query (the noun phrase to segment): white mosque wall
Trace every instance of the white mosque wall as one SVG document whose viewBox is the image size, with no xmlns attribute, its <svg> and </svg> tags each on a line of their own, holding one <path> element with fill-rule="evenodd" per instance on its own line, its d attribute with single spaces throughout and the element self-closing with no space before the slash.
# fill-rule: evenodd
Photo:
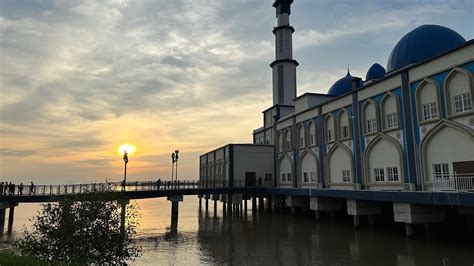
<svg viewBox="0 0 474 266">
<path fill-rule="evenodd" d="M 353 178 L 354 174 L 352 152 L 345 146 L 341 144 L 335 144 L 329 151 L 326 158 L 326 176 L 328 177 L 327 181 L 329 188 L 340 189 L 353 189 Z M 348 173 L 348 175 L 346 174 L 344 179 L 344 172 Z"/>
<path fill-rule="evenodd" d="M 314 119 L 319 115 L 318 110 L 317 108 L 310 110 L 296 115 L 295 119 L 297 124 L 311 119 Z"/>
<path fill-rule="evenodd" d="M 474 165 L 474 134 L 473 130 L 465 127 L 457 123 L 444 120 L 437 124 L 424 138 L 420 147 L 422 158 L 422 167 L 424 180 L 428 189 L 432 188 L 432 183 L 435 177 L 434 174 L 435 170 L 433 165 L 438 164 L 447 164 L 448 168 L 448 172 L 440 176 L 440 178 L 445 179 L 450 176 L 462 174 L 455 171 L 453 163 L 458 162 L 470 162 Z M 468 173 L 472 176 L 474 173 Z"/>
<path fill-rule="evenodd" d="M 376 190 L 396 189 L 403 190 L 403 151 L 398 141 L 382 134 L 380 134 L 371 141 L 368 145 L 364 155 L 365 167 L 365 181 L 369 189 Z M 380 178 L 376 179 L 376 169 Z"/>
<path fill-rule="evenodd" d="M 274 151 L 272 146 L 254 145 L 234 145 L 233 150 L 233 158 L 234 162 L 233 171 L 234 183 L 236 186 L 245 182 L 246 173 L 254 173 L 257 181 L 261 178 L 263 183 L 266 176 L 271 175 L 272 180 L 274 177 Z"/>
<path fill-rule="evenodd" d="M 474 60 L 474 45 L 468 45 L 456 50 L 442 56 L 438 57 L 423 64 L 421 64 L 408 70 L 408 74 L 411 81 L 415 81 L 434 74 L 440 72 L 447 70 L 455 66 L 463 64 Z"/>
<path fill-rule="evenodd" d="M 337 99 L 336 99 L 322 105 L 322 112 L 324 115 L 328 113 L 339 109 L 344 106 L 347 106 L 352 104 L 352 95 L 350 94 Z"/>
<path fill-rule="evenodd" d="M 401 76 L 402 75 L 398 74 L 392 77 L 388 78 L 387 78 L 370 86 L 364 88 L 364 89 L 357 91 L 358 99 L 359 101 L 367 99 L 386 92 L 395 88 L 397 88 L 401 86 Z"/>
</svg>

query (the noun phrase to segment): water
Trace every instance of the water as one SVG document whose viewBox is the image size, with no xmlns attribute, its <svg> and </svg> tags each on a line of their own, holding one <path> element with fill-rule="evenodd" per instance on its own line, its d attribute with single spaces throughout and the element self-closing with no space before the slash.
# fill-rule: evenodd
<svg viewBox="0 0 474 266">
<path fill-rule="evenodd" d="M 422 235 L 414 238 L 405 237 L 402 224 L 385 227 L 378 225 L 375 229 L 366 227 L 354 229 L 348 220 L 338 220 L 335 224 L 325 220 L 318 222 L 310 216 L 285 214 L 272 214 L 266 213 L 253 216 L 249 208 L 247 216 L 223 216 L 220 202 L 215 217 L 211 200 L 208 213 L 198 211 L 198 199 L 194 196 L 188 196 L 180 203 L 178 229 L 177 235 L 170 232 L 170 203 L 163 198 L 142 200 L 137 201 L 141 215 L 140 224 L 137 230 L 137 237 L 142 247 L 142 255 L 131 265 L 214 265 L 218 264 L 249 265 L 271 264 L 276 265 L 382 265 L 442 265 L 442 258 L 449 257 L 451 265 L 474 265 L 474 244 L 469 241 L 458 240 L 456 236 L 427 238 Z M 15 218 L 14 231 L 11 237 L 4 236 L 0 244 L 1 248 L 9 247 L 12 238 L 19 235 L 23 226 L 28 226 L 32 223 L 28 221 L 40 208 L 40 204 L 20 204 L 15 210 Z"/>
</svg>

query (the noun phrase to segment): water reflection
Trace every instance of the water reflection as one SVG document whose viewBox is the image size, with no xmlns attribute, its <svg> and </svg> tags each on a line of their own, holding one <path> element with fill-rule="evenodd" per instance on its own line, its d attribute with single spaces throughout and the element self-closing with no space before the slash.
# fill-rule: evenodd
<svg viewBox="0 0 474 266">
<path fill-rule="evenodd" d="M 308 216 L 277 213 L 252 213 L 250 204 L 247 212 L 238 213 L 223 210 L 220 201 L 215 212 L 212 200 L 206 212 L 205 203 L 200 211 L 198 200 L 195 196 L 187 196 L 179 205 L 179 217 L 177 226 L 173 229 L 171 221 L 171 203 L 165 199 L 149 199 L 136 201 L 139 207 L 141 216 L 137 235 L 143 250 L 142 256 L 131 265 L 171 265 L 224 264 L 247 265 L 268 264 L 285 265 L 289 264 L 316 265 L 393 265 L 442 265 L 442 257 L 449 257 L 452 265 L 472 265 L 474 261 L 474 245 L 468 241 L 461 241 L 454 237 L 447 239 L 425 238 L 421 236 L 413 239 L 405 237 L 402 225 L 387 227 L 381 225 L 386 221 L 378 220 L 375 228 L 365 227 L 354 230 L 351 220 L 330 223 L 327 217 L 318 222 L 312 217 Z M 17 235 L 23 225 L 29 226 L 28 218 L 34 215 L 39 208 L 39 204 L 20 204 L 15 211 L 15 223 L 13 229 L 13 238 Z M 5 235 L 0 246 L 5 247 L 9 245 L 9 241 Z"/>
</svg>

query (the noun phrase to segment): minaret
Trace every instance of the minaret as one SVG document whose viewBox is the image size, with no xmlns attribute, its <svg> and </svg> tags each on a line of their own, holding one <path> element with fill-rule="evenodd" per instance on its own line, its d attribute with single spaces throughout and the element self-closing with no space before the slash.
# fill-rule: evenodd
<svg viewBox="0 0 474 266">
<path fill-rule="evenodd" d="M 275 105 L 280 104 L 293 105 L 292 101 L 296 96 L 296 66 L 298 66 L 298 62 L 293 60 L 292 47 L 292 35 L 295 30 L 292 26 L 289 25 L 289 15 L 291 14 L 290 7 L 294 0 L 275 0 L 272 6 L 276 8 L 277 25 L 273 30 L 275 37 L 275 46 L 276 50 L 275 59 L 269 66 L 272 67 L 273 77 L 273 104 Z"/>
</svg>

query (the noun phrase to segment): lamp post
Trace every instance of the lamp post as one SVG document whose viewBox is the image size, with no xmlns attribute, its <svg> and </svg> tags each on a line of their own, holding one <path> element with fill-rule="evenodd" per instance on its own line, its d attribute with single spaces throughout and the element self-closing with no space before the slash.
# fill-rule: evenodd
<svg viewBox="0 0 474 266">
<path fill-rule="evenodd" d="M 178 180 L 178 162 L 179 154 L 179 150 L 175 150 L 175 159 L 176 165 L 175 178 L 177 182 Z"/>
<path fill-rule="evenodd" d="M 174 179 L 174 168 L 175 158 L 175 154 L 173 153 L 171 153 L 172 165 L 172 171 L 171 180 L 173 183 Z"/>
<path fill-rule="evenodd" d="M 129 160 L 128 157 L 128 153 L 125 149 L 124 152 L 123 158 L 124 162 L 124 178 L 122 186 L 122 190 L 125 191 L 126 182 L 127 166 Z"/>
</svg>

